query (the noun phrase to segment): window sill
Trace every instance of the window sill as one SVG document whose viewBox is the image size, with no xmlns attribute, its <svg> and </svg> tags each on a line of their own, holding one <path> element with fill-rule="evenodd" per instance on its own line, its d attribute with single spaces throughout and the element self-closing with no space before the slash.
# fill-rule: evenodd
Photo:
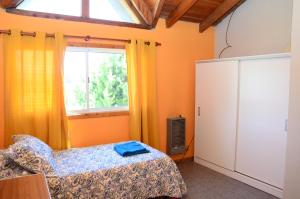
<svg viewBox="0 0 300 199">
<path fill-rule="evenodd" d="M 69 120 L 82 119 L 95 118 L 106 117 L 121 116 L 125 115 L 129 115 L 129 111 L 127 110 L 115 110 L 117 111 L 112 111 L 96 112 L 88 112 L 75 114 L 71 114 L 67 116 Z"/>
</svg>

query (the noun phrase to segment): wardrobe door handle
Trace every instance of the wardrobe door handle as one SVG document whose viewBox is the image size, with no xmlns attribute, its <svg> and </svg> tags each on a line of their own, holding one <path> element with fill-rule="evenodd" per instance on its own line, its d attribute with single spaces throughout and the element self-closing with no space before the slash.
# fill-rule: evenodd
<svg viewBox="0 0 300 199">
<path fill-rule="evenodd" d="M 200 116 L 200 107 L 198 105 L 198 116 Z"/>
<path fill-rule="evenodd" d="M 288 131 L 288 119 L 286 119 L 285 122 L 285 127 L 284 129 L 287 133 Z"/>
</svg>

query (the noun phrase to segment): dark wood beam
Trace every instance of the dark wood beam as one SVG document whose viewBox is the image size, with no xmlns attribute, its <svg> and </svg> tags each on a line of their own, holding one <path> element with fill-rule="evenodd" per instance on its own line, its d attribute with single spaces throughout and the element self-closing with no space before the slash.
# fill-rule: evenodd
<svg viewBox="0 0 300 199">
<path fill-rule="evenodd" d="M 0 0 L 0 4 L 2 8 L 6 9 L 9 8 L 16 8 L 19 4 L 23 2 L 23 0 Z"/>
<path fill-rule="evenodd" d="M 152 24 L 152 27 L 155 28 L 160 17 L 162 9 L 163 9 L 163 6 L 165 2 L 165 0 L 156 0 L 156 3 L 155 8 L 153 13 L 154 17 Z"/>
<path fill-rule="evenodd" d="M 89 18 L 89 0 L 82 0 L 82 17 L 87 18 Z"/>
<path fill-rule="evenodd" d="M 189 10 L 198 0 L 181 0 L 181 1 L 174 11 L 172 12 L 171 13 L 166 20 L 166 27 L 169 28 L 173 25 Z"/>
<path fill-rule="evenodd" d="M 234 9 L 246 1 L 244 0 L 226 0 L 221 4 L 200 24 L 199 29 L 200 32 L 204 32 L 205 30 L 211 26 L 216 24 L 216 23 L 221 21 L 221 19 L 225 17 Z"/>
<path fill-rule="evenodd" d="M 147 3 L 143 0 L 125 0 L 132 9 L 138 17 L 140 20 L 141 18 L 143 22 L 148 25 L 152 25 L 153 19 L 153 14 L 150 8 Z"/>
</svg>

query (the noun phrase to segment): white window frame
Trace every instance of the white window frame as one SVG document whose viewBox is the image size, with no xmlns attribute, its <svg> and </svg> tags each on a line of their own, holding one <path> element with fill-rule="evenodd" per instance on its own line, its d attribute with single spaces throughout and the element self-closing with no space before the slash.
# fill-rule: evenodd
<svg viewBox="0 0 300 199">
<path fill-rule="evenodd" d="M 126 60 L 126 50 L 124 49 L 103 48 L 83 47 L 73 47 L 69 46 L 66 48 L 66 52 L 86 52 L 85 57 L 86 65 L 85 63 L 86 71 L 86 82 L 86 93 L 87 107 L 86 109 L 74 110 L 66 110 L 68 116 L 77 115 L 81 115 L 99 113 L 119 112 L 122 111 L 129 111 L 129 105 L 125 106 L 116 107 L 102 108 L 89 108 L 89 65 L 88 54 L 89 52 L 104 53 L 123 53 Z"/>
</svg>

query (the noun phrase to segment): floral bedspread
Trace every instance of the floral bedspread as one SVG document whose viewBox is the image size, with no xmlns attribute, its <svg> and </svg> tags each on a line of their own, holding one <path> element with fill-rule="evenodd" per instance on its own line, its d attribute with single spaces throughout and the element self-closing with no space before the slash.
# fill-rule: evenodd
<svg viewBox="0 0 300 199">
<path fill-rule="evenodd" d="M 25 170 L 21 167 L 15 163 L 11 160 L 7 158 L 4 154 L 4 150 L 0 150 L 0 180 L 8 178 L 11 178 L 23 176 L 33 174 Z"/>
<path fill-rule="evenodd" d="M 82 198 L 86 199 L 91 198 L 124 199 L 142 199 L 166 196 L 177 198 L 181 198 L 187 191 L 186 186 L 176 165 L 168 156 L 161 152 L 143 144 L 150 152 L 149 153 L 128 157 L 123 157 L 116 153 L 113 149 L 114 144 L 102 145 L 93 147 L 81 148 L 75 148 L 68 150 L 58 152 L 54 152 L 54 158 L 56 162 L 56 167 L 53 175 L 48 175 L 47 179 L 52 198 Z"/>
</svg>

